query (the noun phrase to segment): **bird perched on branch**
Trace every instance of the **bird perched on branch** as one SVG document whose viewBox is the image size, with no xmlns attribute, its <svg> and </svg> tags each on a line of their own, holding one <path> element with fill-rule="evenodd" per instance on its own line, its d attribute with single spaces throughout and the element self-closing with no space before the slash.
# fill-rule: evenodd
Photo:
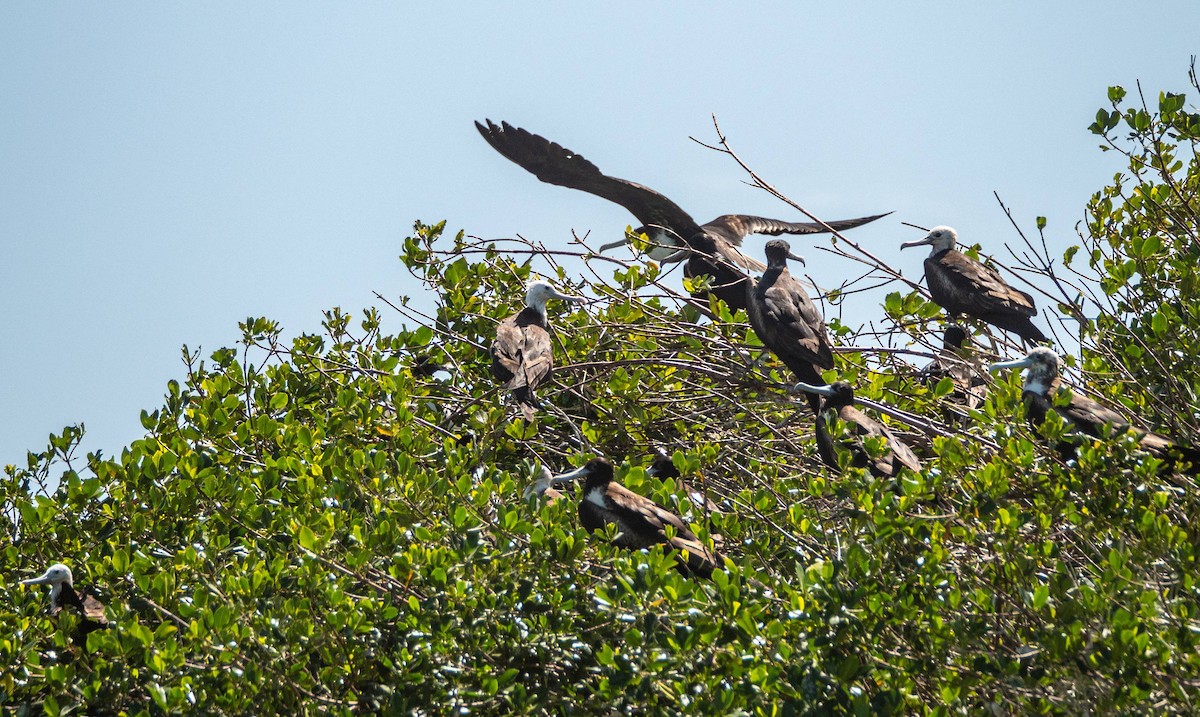
<svg viewBox="0 0 1200 717">
<path fill-rule="evenodd" d="M 1022 396 L 1030 423 L 1036 427 L 1043 423 L 1050 411 L 1056 412 L 1077 431 L 1093 438 L 1100 438 L 1132 430 L 1137 435 L 1141 448 L 1153 455 L 1164 460 L 1170 469 L 1193 475 L 1200 473 L 1200 450 L 1180 445 L 1165 437 L 1133 426 L 1127 418 L 1098 402 L 1062 386 L 1060 376 L 1060 358 L 1053 350 L 1046 347 L 1036 347 L 1023 358 L 1006 362 L 993 363 L 989 368 L 993 372 L 1006 369 L 1025 369 Z M 1060 451 L 1068 458 L 1074 456 L 1074 447 L 1060 443 Z M 1065 400 L 1058 395 L 1063 392 L 1070 394 Z"/>
<path fill-rule="evenodd" d="M 768 265 L 761 278 L 748 284 L 747 314 L 757 336 L 801 381 L 810 384 L 824 384 L 821 372 L 834 366 L 833 354 L 821 313 L 809 297 L 802 284 L 790 275 L 787 264 L 788 258 L 804 264 L 804 258 L 791 253 L 789 244 L 785 240 L 775 239 L 766 242 L 765 249 Z M 813 411 L 817 410 L 821 398 L 810 393 L 810 405 Z"/>
<path fill-rule="evenodd" d="M 945 327 L 943 347 L 937 358 L 921 369 L 917 376 L 920 382 L 932 388 L 945 378 L 953 380 L 954 388 L 950 396 L 951 400 L 968 410 L 976 409 L 984 397 L 986 383 L 981 375 L 966 360 L 970 353 L 971 339 L 967 332 L 958 324 L 950 324 Z"/>
<path fill-rule="evenodd" d="M 909 447 L 902 441 L 884 424 L 872 418 L 854 406 L 854 390 L 847 381 L 839 381 L 822 387 L 801 382 L 796 384 L 795 390 L 822 396 L 824 400 L 816 419 L 816 437 L 819 454 L 826 465 L 836 470 L 840 469 L 837 456 L 838 443 L 851 453 L 853 467 L 867 468 L 876 477 L 896 478 L 902 466 L 916 472 L 922 471 L 920 461 Z M 877 457 L 872 457 L 863 444 L 863 439 L 882 436 L 887 441 L 884 451 Z M 840 420 L 848 426 L 852 434 L 851 440 L 843 441 L 840 435 L 835 435 L 835 420 Z"/>
<path fill-rule="evenodd" d="M 1016 333 L 1028 344 L 1050 341 L 1030 320 L 1038 313 L 1031 295 L 1009 286 L 996 270 L 967 256 L 956 249 L 957 233 L 953 228 L 946 226 L 935 227 L 921 240 L 901 244 L 901 249 L 930 244 L 931 252 L 924 262 L 924 272 L 932 299 L 953 318 L 963 314 L 979 319 L 999 328 Z"/>
<path fill-rule="evenodd" d="M 608 524 L 615 524 L 619 532 L 613 542 L 618 546 L 631 549 L 640 549 L 662 544 L 680 551 L 678 569 L 683 574 L 710 577 L 714 569 L 724 563 L 720 555 L 708 549 L 678 516 L 650 499 L 635 493 L 614 481 L 614 467 L 606 458 L 596 457 L 577 470 L 554 477 L 553 482 L 557 483 L 586 478 L 578 508 L 579 518 L 584 528 L 590 531 L 601 529 Z M 665 529 L 668 525 L 674 529 L 674 535 L 668 539 Z"/>
<path fill-rule="evenodd" d="M 81 616 L 74 638 L 76 644 L 84 644 L 87 635 L 94 631 L 108 626 L 104 605 L 96 598 L 83 591 L 76 591 L 73 584 L 73 576 L 69 567 L 59 562 L 49 567 L 41 576 L 20 581 L 24 585 L 50 585 L 50 602 L 52 615 L 57 615 L 66 607 L 74 608 Z"/>
<path fill-rule="evenodd" d="M 727 303 L 732 312 L 745 307 L 746 293 L 743 283 L 750 271 L 762 271 L 764 265 L 742 253 L 738 248 L 747 234 L 815 234 L 829 231 L 818 223 L 794 223 L 747 215 L 724 215 L 702 226 L 670 199 L 643 185 L 606 175 L 584 157 L 545 138 L 504 122 L 498 125 L 486 119 L 486 125 L 476 122 L 476 128 L 495 150 L 545 182 L 587 192 L 624 206 L 642 223 L 633 234 L 646 234 L 650 240 L 649 256 L 654 260 L 668 262 L 687 260 L 685 275 L 689 277 L 712 276 L 710 291 Z M 826 223 L 838 231 L 862 225 L 887 215 L 881 214 Z M 600 247 L 603 251 L 623 244 L 617 242 Z"/>
<path fill-rule="evenodd" d="M 552 299 L 581 303 L 587 299 L 560 293 L 547 282 L 538 280 L 528 284 L 526 294 L 526 308 L 501 322 L 497 328 L 496 337 L 489 349 L 492 360 L 492 372 L 496 379 L 505 383 L 505 387 L 511 391 L 527 421 L 533 421 L 538 403 L 533 390 L 552 375 L 553 359 L 545 302 Z"/>
</svg>

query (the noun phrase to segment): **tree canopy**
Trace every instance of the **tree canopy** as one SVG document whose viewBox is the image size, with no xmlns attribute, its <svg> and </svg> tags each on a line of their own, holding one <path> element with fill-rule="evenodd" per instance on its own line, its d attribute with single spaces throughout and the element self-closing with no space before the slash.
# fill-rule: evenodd
<svg viewBox="0 0 1200 717">
<path fill-rule="evenodd" d="M 82 426 L 68 427 L 22 466 L 7 466 L 1 483 L 0 702 L 7 713 L 535 713 L 681 712 L 702 714 L 1195 712 L 1200 706 L 1200 496 L 1194 479 L 1170 475 L 1129 433 L 1074 440 L 1056 415 L 1035 430 L 1026 422 L 1018 376 L 998 375 L 975 409 L 953 404 L 953 381 L 922 382 L 916 367 L 936 355 L 943 316 L 925 292 L 842 236 L 828 262 L 865 265 L 867 273 L 823 296 L 837 364 L 824 378 L 850 381 L 857 395 L 896 409 L 881 419 L 917 451 L 924 468 L 886 481 L 848 463 L 832 471 L 817 456 L 811 413 L 786 389 L 793 379 L 775 358 L 765 358 L 743 312 L 691 303 L 668 267 L 592 254 L 584 244 L 553 248 L 446 233 L 444 224 L 416 224 L 399 259 L 435 299 L 435 314 L 387 297 L 358 316 L 331 309 L 317 331 L 288 341 L 269 318 L 247 318 L 240 345 L 205 354 L 183 347 L 184 375 L 169 384 L 162 405 L 141 415 L 146 434 L 113 457 L 77 455 Z M 1088 203 L 1075 246 L 1051 256 L 1044 218 L 1019 240 L 1013 268 L 1037 287 L 1042 319 L 1069 354 L 1071 386 L 1186 444 L 1200 429 L 1200 268 L 1200 114 L 1187 108 L 1183 94 L 1163 92 L 1155 106 L 1114 86 L 1090 129 L 1126 166 Z M 709 580 L 685 578 L 662 548 L 627 552 L 580 528 L 573 497 L 550 504 L 521 496 L 543 466 L 563 472 L 599 454 L 612 459 L 622 484 L 678 513 L 728 560 Z M 594 303 L 549 309 L 556 377 L 541 387 L 538 419 L 527 423 L 490 375 L 487 347 L 498 322 L 520 308 L 526 282 L 538 274 Z M 61 560 L 107 607 L 110 625 L 73 644 L 74 614 L 50 618 L 43 592 L 16 585 Z M 880 315 L 860 327 L 837 318 L 839 302 L 864 289 L 882 294 Z M 975 367 L 1019 349 L 976 325 Z M 646 470 L 659 446 L 704 499 Z M 1069 460 L 1053 449 L 1063 439 L 1079 444 Z M 383 329 L 390 313 L 403 318 L 399 332 Z"/>
</svg>

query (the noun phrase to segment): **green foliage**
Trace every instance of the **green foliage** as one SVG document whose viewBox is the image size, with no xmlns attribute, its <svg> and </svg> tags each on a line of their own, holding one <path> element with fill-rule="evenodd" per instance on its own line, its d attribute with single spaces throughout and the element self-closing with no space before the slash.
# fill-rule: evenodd
<svg viewBox="0 0 1200 717">
<path fill-rule="evenodd" d="M 576 282 L 552 254 L 518 243 L 483 243 L 417 223 L 400 259 L 437 301 L 429 317 L 404 300 L 386 307 L 407 322 L 398 332 L 384 331 L 384 313 L 327 311 L 321 330 L 284 343 L 280 326 L 265 318 L 247 318 L 240 345 L 203 356 L 184 347 L 185 377 L 169 383 L 161 406 L 141 416 L 147 434 L 111 458 L 75 455 L 83 427 L 69 427 L 0 482 L 4 582 L 0 587 L 0 703 L 9 711 L 245 714 L 671 712 L 711 714 L 1193 712 L 1200 696 L 1200 598 L 1196 487 L 1180 488 L 1126 436 L 1082 443 L 1068 464 L 1050 447 L 1067 429 L 1055 416 L 1035 432 L 1027 428 L 1016 377 L 997 383 L 968 421 L 931 439 L 885 418 L 920 454 L 926 469 L 888 484 L 859 469 L 828 471 L 815 454 L 811 420 L 783 390 L 793 377 L 761 351 L 743 316 L 714 305 L 715 323 L 664 285 L 657 264 L 619 264 L 607 278 L 564 287 L 599 299 L 585 308 L 550 306 L 557 368 L 536 424 L 524 424 L 490 377 L 486 347 L 498 321 L 514 312 L 535 267 L 561 285 Z M 1140 170 L 1095 197 L 1088 255 L 1115 307 L 1087 326 L 1083 370 L 1126 377 L 1116 390 L 1127 407 L 1159 406 L 1152 354 L 1194 356 L 1194 225 L 1196 162 L 1181 166 L 1176 145 L 1194 141 L 1196 124 L 1181 100 L 1165 94 L 1157 115 L 1104 114 L 1094 127 L 1107 137 L 1122 121 L 1157 154 L 1137 155 Z M 625 552 L 580 529 L 572 497 L 549 504 L 520 498 L 541 464 L 562 471 L 597 453 L 616 460 L 619 481 L 684 515 L 704 541 L 717 541 L 728 562 L 710 581 L 685 580 L 663 550 Z M 857 394 L 923 417 L 940 417 L 954 383 L 920 384 L 911 370 L 864 350 L 838 354 L 835 374 L 854 383 Z M 13 584 L 62 558 L 106 602 L 113 627 L 72 644 L 73 617 L 49 618 L 44 593 Z M 898 323 L 925 327 L 938 310 L 916 294 L 892 293 L 883 308 Z M 687 482 L 721 508 L 712 512 L 678 483 L 645 473 L 654 446 L 665 446 Z M 1198 405 L 1186 391 L 1158 414 L 1187 424 Z M 1167 373 L 1171 382 L 1196 386 L 1190 360 Z M 851 328 L 833 321 L 839 345 L 859 345 Z M 1115 113 L 1125 94 L 1109 91 Z"/>
</svg>

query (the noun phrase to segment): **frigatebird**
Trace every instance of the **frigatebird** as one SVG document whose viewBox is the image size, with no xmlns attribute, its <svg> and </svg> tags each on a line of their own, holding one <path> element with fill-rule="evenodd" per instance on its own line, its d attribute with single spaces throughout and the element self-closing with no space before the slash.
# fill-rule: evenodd
<svg viewBox="0 0 1200 717">
<path fill-rule="evenodd" d="M 789 244 L 780 238 L 766 242 L 765 249 L 768 265 L 761 278 L 748 284 L 747 315 L 759 339 L 804 383 L 823 384 L 821 370 L 833 368 L 833 354 L 821 313 L 809 297 L 803 286 L 788 272 L 787 259 L 804 263 L 804 258 L 791 253 Z M 810 394 L 810 406 L 814 412 L 818 409 L 820 398 Z"/>
<path fill-rule="evenodd" d="M 657 448 L 651 464 L 646 470 L 647 475 L 662 479 L 674 479 L 687 495 L 694 505 L 704 506 L 707 511 L 718 513 L 722 512 L 718 506 L 702 492 L 694 488 L 688 483 L 684 481 L 671 456 L 666 453 L 662 448 Z"/>
<path fill-rule="evenodd" d="M 630 549 L 641 549 L 662 543 L 682 553 L 677 567 L 682 574 L 710 577 L 714 569 L 723 564 L 722 556 L 708 549 L 677 515 L 650 499 L 635 493 L 614 481 L 614 470 L 611 462 L 601 457 L 591 458 L 582 468 L 554 477 L 554 483 L 586 478 L 578 507 L 579 518 L 584 528 L 591 532 L 613 523 L 619 530 L 613 544 Z M 668 525 L 674 528 L 674 535 L 668 539 L 665 529 Z"/>
<path fill-rule="evenodd" d="M 505 387 L 512 392 L 526 420 L 533 421 L 537 404 L 534 389 L 552 374 L 553 359 L 546 312 L 546 303 L 550 298 L 573 302 L 585 302 L 583 298 L 560 293 L 547 282 L 538 280 L 528 284 L 526 294 L 526 308 L 501 322 L 497 328 L 496 337 L 488 350 L 493 359 L 492 372 L 496 379 L 505 383 Z"/>
<path fill-rule="evenodd" d="M 77 644 L 83 644 L 86 640 L 86 636 L 93 631 L 107 627 L 107 620 L 104 606 L 97 598 L 84 592 L 77 592 L 73 585 L 73 576 L 69 567 L 61 563 L 57 563 L 50 566 L 41 576 L 20 581 L 24 585 L 51 585 L 50 596 L 51 614 L 56 615 L 65 607 L 72 607 L 79 613 L 80 618 L 74 639 Z"/>
<path fill-rule="evenodd" d="M 920 382 L 932 388 L 946 378 L 950 378 L 955 386 L 949 398 L 955 403 L 960 404 L 968 410 L 977 408 L 984 397 L 986 382 L 965 359 L 971 347 L 971 339 L 967 332 L 959 324 L 950 324 L 945 327 L 943 347 L 936 358 L 919 371 L 917 377 Z"/>
<path fill-rule="evenodd" d="M 546 505 L 551 505 L 564 497 L 560 491 L 553 487 L 558 482 L 546 466 L 541 466 L 538 479 L 523 490 L 523 499 L 528 500 L 535 497 Z"/>
<path fill-rule="evenodd" d="M 633 234 L 646 234 L 650 240 L 650 258 L 667 262 L 687 260 L 685 275 L 689 277 L 712 276 L 711 291 L 726 302 L 732 312 L 745 307 L 745 290 L 743 286 L 747 272 L 764 270 L 761 263 L 743 254 L 738 248 L 747 234 L 810 234 L 828 232 L 820 223 L 795 223 L 748 215 L 723 215 L 702 226 L 670 199 L 652 189 L 633 182 L 606 175 L 584 157 L 543 137 L 504 122 L 498 125 L 486 119 L 486 125 L 476 122 L 477 130 L 494 149 L 544 182 L 587 192 L 624 206 L 642 223 Z M 829 222 L 827 226 L 839 231 L 863 225 L 887 215 L 879 215 Z M 602 251 L 622 244 L 618 242 L 601 247 Z"/>
<path fill-rule="evenodd" d="M 837 456 L 838 444 L 850 452 L 853 467 L 868 468 L 876 477 L 891 478 L 896 477 L 902 466 L 919 473 L 922 465 L 911 449 L 884 424 L 872 418 L 854 406 L 854 390 L 847 381 L 838 381 L 829 385 L 819 386 L 800 382 L 795 385 L 795 390 L 823 396 L 824 400 L 816 420 L 816 437 L 819 454 L 826 465 L 836 470 L 840 469 Z M 875 458 L 870 455 L 863 444 L 863 439 L 880 436 L 886 439 L 886 445 L 882 453 Z M 846 424 L 852 433 L 852 438 L 848 441 L 834 434 L 834 420 L 839 420 Z"/>
<path fill-rule="evenodd" d="M 1036 347 L 1029 352 L 1025 358 L 992 364 L 989 370 L 1026 369 L 1022 397 L 1025 403 L 1028 417 L 1033 426 L 1040 426 L 1052 409 L 1077 431 L 1093 438 L 1100 438 L 1133 430 L 1142 449 L 1163 460 L 1170 469 L 1194 475 L 1200 472 L 1200 450 L 1180 445 L 1165 437 L 1134 426 L 1127 418 L 1098 402 L 1061 385 L 1060 372 L 1060 357 L 1049 347 Z M 1060 443 L 1060 450 L 1067 459 L 1074 455 L 1073 447 Z M 1057 396 L 1064 391 L 1069 394 L 1069 399 L 1061 399 Z M 1192 464 L 1185 467 L 1181 461 Z"/>
<path fill-rule="evenodd" d="M 922 240 L 901 244 L 901 249 L 923 245 L 931 245 L 931 252 L 924 262 L 925 276 L 933 301 L 945 309 L 952 318 L 962 314 L 979 319 L 999 328 L 1016 333 L 1027 343 L 1039 343 L 1050 341 L 1030 320 L 1038 313 L 1031 295 L 1009 286 L 996 270 L 967 256 L 956 249 L 957 233 L 953 228 L 946 226 L 934 227 Z"/>
</svg>

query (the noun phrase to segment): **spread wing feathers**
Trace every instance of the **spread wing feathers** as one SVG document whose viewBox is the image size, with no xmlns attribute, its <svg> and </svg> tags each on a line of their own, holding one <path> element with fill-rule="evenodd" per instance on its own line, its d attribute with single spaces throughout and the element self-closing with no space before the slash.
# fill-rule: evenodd
<svg viewBox="0 0 1200 717">
<path fill-rule="evenodd" d="M 935 257 L 925 259 L 925 271 L 930 290 L 936 301 L 949 311 L 978 317 L 994 312 L 1016 313 L 1030 318 L 1038 313 L 1031 296 L 1008 285 L 997 271 L 955 250 L 950 250 Z"/>
<path fill-rule="evenodd" d="M 735 245 L 741 245 L 743 238 L 751 234 L 763 234 L 770 235 L 791 234 L 795 235 L 825 233 L 828 229 L 815 222 L 787 222 L 779 220 L 749 215 L 732 214 L 721 216 L 703 225 L 704 229 L 719 233 L 725 239 Z M 838 231 L 854 228 L 871 222 L 888 215 L 888 213 L 825 223 L 831 228 Z"/>
<path fill-rule="evenodd" d="M 887 448 L 880 457 L 873 459 L 872 468 L 877 475 L 894 476 L 898 469 L 897 463 L 919 473 L 921 469 L 920 462 L 911 449 L 890 431 L 885 425 L 852 406 L 845 406 L 839 412 L 839 419 L 854 426 L 855 433 L 860 439 L 870 437 L 882 437 L 887 439 Z M 856 449 L 866 454 L 865 450 L 860 444 Z"/>
<path fill-rule="evenodd" d="M 792 358 L 814 364 L 823 369 L 832 368 L 834 364 L 832 350 L 821 314 L 802 286 L 787 273 L 783 273 L 769 286 L 763 289 L 760 281 L 761 299 L 755 308 L 762 312 L 760 320 L 753 322 L 761 340 L 786 363 Z"/>
<path fill-rule="evenodd" d="M 475 122 L 477 129 L 487 142 L 502 155 L 533 174 L 541 181 L 590 193 L 626 207 L 643 225 L 669 227 L 689 236 L 700 232 L 699 226 L 685 211 L 665 196 L 643 185 L 603 174 L 596 166 L 582 156 L 545 138 L 504 122 L 498 125 L 487 119 L 485 125 Z"/>
<path fill-rule="evenodd" d="M 608 485 L 606 496 L 614 507 L 616 515 L 611 516 L 610 522 L 615 522 L 622 527 L 622 533 L 616 542 L 623 547 L 638 549 L 661 543 L 665 543 L 678 550 L 685 550 L 690 554 L 689 566 L 693 571 L 710 573 L 718 563 L 717 559 L 677 515 L 647 498 L 631 491 L 617 483 L 613 482 Z M 675 536 L 668 540 L 664 528 L 668 525 L 674 526 Z"/>
</svg>

